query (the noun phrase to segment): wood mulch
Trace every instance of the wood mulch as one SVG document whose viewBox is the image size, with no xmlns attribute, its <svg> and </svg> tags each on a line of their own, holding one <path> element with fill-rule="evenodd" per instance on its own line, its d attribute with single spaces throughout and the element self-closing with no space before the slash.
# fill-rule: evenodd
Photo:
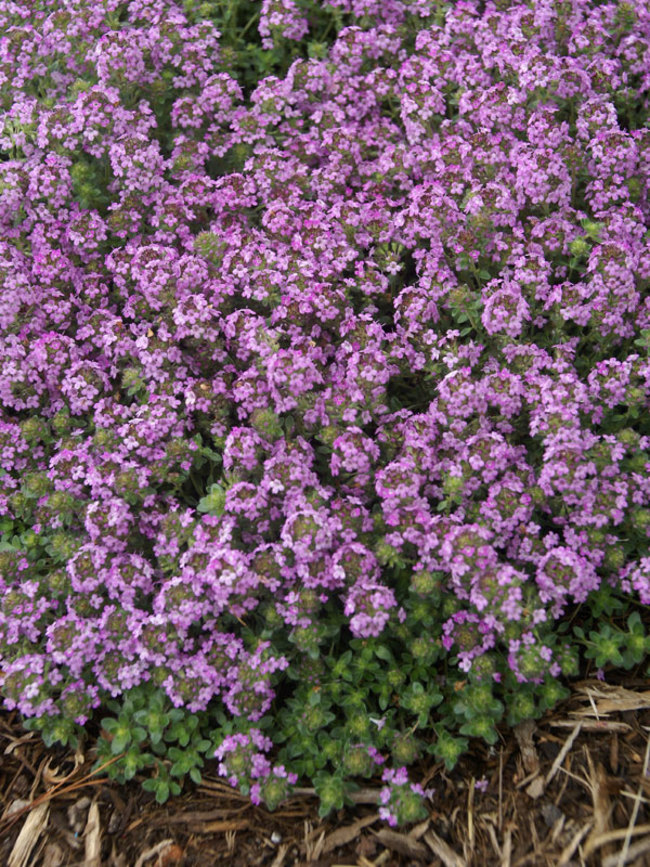
<svg viewBox="0 0 650 867">
<path fill-rule="evenodd" d="M 481 743 L 450 774 L 436 764 L 419 768 L 421 781 L 435 788 L 427 819 L 415 827 L 393 830 L 379 820 L 376 804 L 378 787 L 356 792 L 357 805 L 320 821 L 312 790 L 302 789 L 273 814 L 255 807 L 215 777 L 216 764 L 209 768 L 202 785 L 160 807 L 136 784 L 121 786 L 90 775 L 94 755 L 46 748 L 34 733 L 25 734 L 14 715 L 0 714 L 0 864 L 10 867 L 174 867 L 225 865 L 236 867 L 444 867 L 549 865 L 650 866 L 650 680 L 627 681 L 624 687 L 589 679 L 576 685 L 570 698 L 542 720 L 503 731 L 500 743 L 490 749 Z"/>
</svg>

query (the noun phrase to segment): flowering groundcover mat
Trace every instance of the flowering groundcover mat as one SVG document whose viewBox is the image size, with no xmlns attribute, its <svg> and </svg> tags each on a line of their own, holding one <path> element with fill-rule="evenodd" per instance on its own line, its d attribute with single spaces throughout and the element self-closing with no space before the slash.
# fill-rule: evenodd
<svg viewBox="0 0 650 867">
<path fill-rule="evenodd" d="M 381 815 L 392 824 L 419 819 L 427 793 L 407 769 L 428 753 L 451 769 L 473 736 L 495 743 L 499 726 L 537 717 L 566 694 L 566 680 L 590 665 L 604 678 L 609 667 L 643 671 L 648 647 L 650 488 L 650 250 L 648 226 L 650 4 L 562 0 L 439 3 L 434 0 L 209 2 L 0 0 L 0 694 L 47 743 L 74 743 L 85 731 L 97 735 L 99 760 L 118 781 L 136 777 L 163 802 L 216 755 L 221 776 L 257 801 L 276 807 L 298 781 L 315 786 L 325 816 L 369 776 L 382 775 Z"/>
</svg>

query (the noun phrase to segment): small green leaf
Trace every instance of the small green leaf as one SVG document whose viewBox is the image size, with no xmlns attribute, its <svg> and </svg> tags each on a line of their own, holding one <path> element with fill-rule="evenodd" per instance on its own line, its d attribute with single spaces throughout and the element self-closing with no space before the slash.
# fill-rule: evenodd
<svg viewBox="0 0 650 867">
<path fill-rule="evenodd" d="M 137 743 L 141 743 L 147 739 L 147 733 L 145 729 L 137 726 L 131 729 L 131 733 L 133 740 Z"/>
<path fill-rule="evenodd" d="M 162 805 L 168 800 L 170 793 L 170 786 L 166 781 L 160 780 L 155 787 L 155 799 L 157 803 Z"/>
<path fill-rule="evenodd" d="M 131 740 L 130 733 L 122 733 L 116 735 L 111 742 L 111 752 L 114 756 L 123 753 Z"/>
<path fill-rule="evenodd" d="M 378 645 L 375 649 L 375 654 L 378 658 L 391 663 L 395 660 L 390 650 L 384 645 Z"/>
<path fill-rule="evenodd" d="M 635 611 L 629 615 L 627 622 L 628 630 L 631 632 L 643 634 L 644 633 L 644 629 L 639 612 Z"/>
</svg>

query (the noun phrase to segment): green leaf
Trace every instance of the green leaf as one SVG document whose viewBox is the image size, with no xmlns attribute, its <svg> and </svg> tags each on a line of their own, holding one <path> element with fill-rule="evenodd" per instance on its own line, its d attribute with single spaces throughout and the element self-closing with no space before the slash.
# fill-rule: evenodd
<svg viewBox="0 0 650 867">
<path fill-rule="evenodd" d="M 491 745 L 495 743 L 498 739 L 498 734 L 491 718 L 487 717 L 478 717 L 466 723 L 458 731 L 462 734 L 481 738 Z"/>
<path fill-rule="evenodd" d="M 111 742 L 111 752 L 113 756 L 118 755 L 125 751 L 126 748 L 131 741 L 130 733 L 120 733 L 115 736 Z"/>
<path fill-rule="evenodd" d="M 641 617 L 638 611 L 634 611 L 629 615 L 627 622 L 627 627 L 630 632 L 644 634 L 644 629 Z"/>
<path fill-rule="evenodd" d="M 378 658 L 390 663 L 394 662 L 394 657 L 390 650 L 384 645 L 380 644 L 375 649 L 375 654 Z"/>
<path fill-rule="evenodd" d="M 204 446 L 199 449 L 201 455 L 207 457 L 216 463 L 220 463 L 222 460 L 222 456 L 218 453 L 212 449 L 206 446 Z"/>
<path fill-rule="evenodd" d="M 157 784 L 155 788 L 155 799 L 157 803 L 161 805 L 165 803 L 168 799 L 170 794 L 170 785 L 166 781 L 160 780 Z"/>
<path fill-rule="evenodd" d="M 201 512 L 216 516 L 222 515 L 224 510 L 226 496 L 225 491 L 219 484 L 212 484 L 207 496 L 203 497 L 199 502 L 196 509 Z"/>
<path fill-rule="evenodd" d="M 52 729 L 44 729 L 41 735 L 43 742 L 48 748 L 53 746 L 57 741 L 57 737 L 56 732 Z"/>
<path fill-rule="evenodd" d="M 133 740 L 137 743 L 141 743 L 147 739 L 147 732 L 144 728 L 137 726 L 131 729 L 131 733 Z"/>
</svg>

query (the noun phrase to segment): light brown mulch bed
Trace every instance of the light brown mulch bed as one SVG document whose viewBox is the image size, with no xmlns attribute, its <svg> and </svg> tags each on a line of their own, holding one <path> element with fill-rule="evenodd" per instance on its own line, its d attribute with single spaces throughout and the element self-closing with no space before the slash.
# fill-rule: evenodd
<svg viewBox="0 0 650 867">
<path fill-rule="evenodd" d="M 302 789 L 273 814 L 256 807 L 214 777 L 215 767 L 210 768 L 201 786 L 160 807 L 136 783 L 124 787 L 90 775 L 93 753 L 47 750 L 34 734 L 24 734 L 13 715 L 0 715 L 0 865 L 11 867 L 174 867 L 225 865 L 236 867 L 444 867 L 549 865 L 600 865 L 606 867 L 650 864 L 650 680 L 637 680 L 620 687 L 590 680 L 576 685 L 570 699 L 540 721 L 503 732 L 502 742 L 492 749 L 480 744 L 449 774 L 439 765 L 421 766 L 421 780 L 436 789 L 427 820 L 412 828 L 392 830 L 379 820 L 376 804 L 377 788 L 358 791 L 356 807 L 319 821 L 312 791 Z"/>
</svg>

